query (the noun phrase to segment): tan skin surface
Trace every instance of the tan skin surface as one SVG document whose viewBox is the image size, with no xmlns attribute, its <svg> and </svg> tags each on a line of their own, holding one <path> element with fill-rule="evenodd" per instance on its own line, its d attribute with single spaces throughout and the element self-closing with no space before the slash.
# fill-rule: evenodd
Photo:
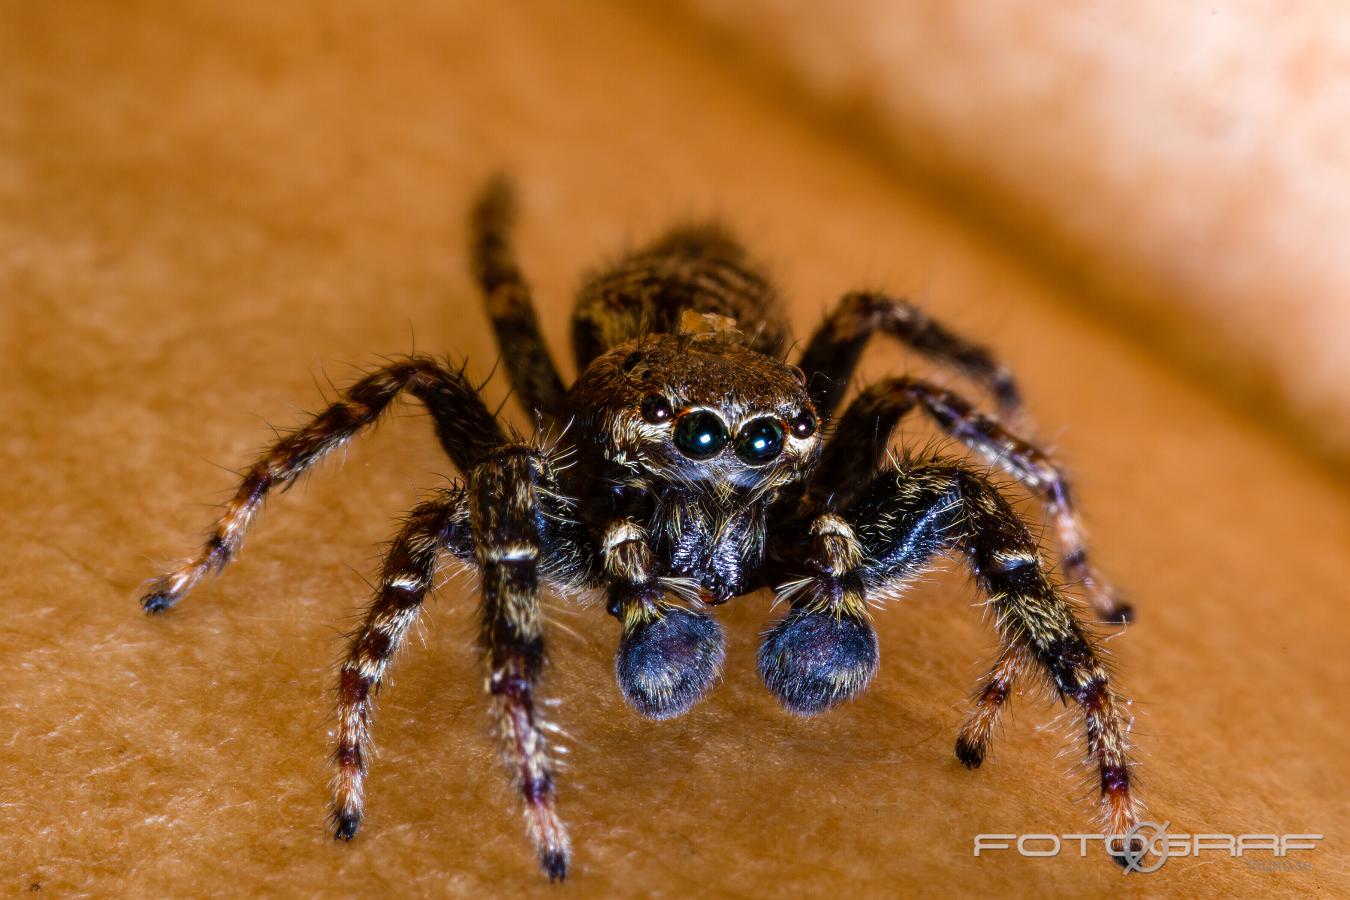
<svg viewBox="0 0 1350 900">
<path fill-rule="evenodd" d="M 1123 878 L 1106 859 L 971 858 L 977 832 L 1092 832 L 1091 792 L 1068 716 L 1033 691 L 1018 700 L 985 768 L 967 773 L 951 754 L 965 699 L 995 648 L 969 586 L 952 570 L 928 579 L 878 617 L 883 668 L 861 700 L 809 722 L 780 713 L 753 673 L 753 647 L 770 614 L 763 595 L 729 605 L 726 681 L 685 719 L 648 724 L 624 708 L 610 668 L 618 626 L 601 611 L 550 600 L 553 666 L 545 684 L 571 748 L 559 798 L 577 845 L 570 895 L 794 893 L 1027 894 L 1346 892 L 1346 636 L 1350 496 L 1318 469 L 1122 341 L 1075 315 L 1064 298 L 822 137 L 720 74 L 716 57 L 613 7 L 542 12 L 409 10 L 395 22 L 373 4 L 267 14 L 149 5 L 117 18 L 93 6 L 16 5 L 0 35 L 0 210 L 0 347 L 9 373 L 0 386 L 3 629 L 0 794 L 0 886 L 56 893 L 348 895 L 545 892 L 486 728 L 468 578 L 445 584 L 380 701 L 367 821 L 351 846 L 335 846 L 325 826 L 334 662 L 396 516 L 449 471 L 424 416 L 404 413 L 270 506 L 235 568 L 160 619 L 136 610 L 137 585 L 191 545 L 272 423 L 289 426 L 322 402 L 314 379 L 344 382 L 379 354 L 426 350 L 468 357 L 485 376 L 496 354 L 465 270 L 463 210 L 489 170 L 509 167 L 523 186 L 522 250 L 554 348 L 564 349 L 570 293 L 584 267 L 683 214 L 722 212 L 779 275 L 800 338 L 845 289 L 877 284 L 918 293 L 932 313 L 996 345 L 1020 373 L 1032 412 L 1075 472 L 1101 563 L 1138 605 L 1141 622 L 1110 642 L 1123 690 L 1136 699 L 1140 795 L 1175 832 L 1282 831 L 1326 833 L 1305 871 L 1268 873 L 1222 857 L 1170 861 L 1160 874 Z M 912 367 L 893 345 L 868 355 L 871 376 Z"/>
</svg>

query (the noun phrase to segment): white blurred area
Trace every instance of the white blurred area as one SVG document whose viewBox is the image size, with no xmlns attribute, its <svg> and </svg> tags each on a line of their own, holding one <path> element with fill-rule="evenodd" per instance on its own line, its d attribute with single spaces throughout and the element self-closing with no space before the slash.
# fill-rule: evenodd
<svg viewBox="0 0 1350 900">
<path fill-rule="evenodd" d="M 683 0 L 697 15 L 875 140 L 876 148 L 968 209 L 976 208 L 1017 253 L 1043 253 L 1047 271 L 1071 279 L 1072 294 L 1239 399 L 1245 406 L 1298 424 L 1304 440 L 1342 463 L 1350 463 L 1350 20 L 1344 2 L 1123 3 L 1095 0 L 1072 4 L 861 0 L 824 7 L 786 0 Z"/>
</svg>

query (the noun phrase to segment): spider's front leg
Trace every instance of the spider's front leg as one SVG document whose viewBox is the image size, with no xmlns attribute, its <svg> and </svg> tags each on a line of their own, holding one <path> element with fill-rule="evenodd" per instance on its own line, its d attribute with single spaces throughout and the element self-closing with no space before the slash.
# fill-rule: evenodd
<svg viewBox="0 0 1350 900">
<path fill-rule="evenodd" d="M 459 486 L 417 506 L 406 518 L 404 526 L 387 551 L 377 591 L 359 628 L 350 637 L 349 646 L 339 670 L 337 744 L 334 759 L 337 769 L 334 786 L 333 819 L 336 839 L 351 840 L 359 828 L 364 811 L 364 788 L 372 746 L 370 732 L 374 698 L 387 670 L 420 613 L 426 593 L 434 583 L 438 553 L 445 548 L 466 563 L 474 561 L 467 490 Z"/>
<path fill-rule="evenodd" d="M 561 581 L 581 582 L 589 579 L 587 554 L 579 524 L 567 517 L 546 457 L 532 447 L 507 443 L 485 454 L 486 458 L 470 471 L 467 486 L 416 509 L 388 554 L 380 587 L 361 628 L 354 635 L 340 673 L 336 795 L 334 805 L 335 837 L 349 840 L 357 831 L 362 815 L 372 696 L 415 617 L 434 578 L 436 549 L 447 548 L 462 560 L 476 564 L 483 580 L 480 638 L 487 662 L 486 684 L 505 759 L 524 804 L 528 830 L 545 873 L 553 880 L 566 877 L 571 843 L 556 810 L 556 789 L 548 745 L 534 699 L 545 659 L 542 611 L 538 596 L 540 570 Z"/>
<path fill-rule="evenodd" d="M 631 519 L 623 518 L 613 521 L 604 532 L 601 549 L 603 570 L 608 584 L 608 611 L 621 622 L 622 634 L 616 657 L 616 677 L 623 696 L 637 712 L 650 719 L 667 719 L 686 713 L 711 687 L 720 674 L 725 656 L 725 639 L 720 624 L 710 617 L 666 601 L 666 591 L 685 594 L 687 599 L 696 599 L 695 589 L 677 580 L 657 578 L 646 530 Z"/>
<path fill-rule="evenodd" d="M 482 578 L 482 616 L 480 638 L 488 663 L 487 686 L 505 757 L 525 804 L 527 827 L 544 871 L 552 881 L 565 879 L 570 856 L 570 839 L 556 811 L 553 767 L 535 706 L 535 691 L 545 659 L 542 611 L 539 600 L 539 571 L 544 548 L 539 524 L 547 520 L 541 513 L 538 454 L 532 448 L 516 445 L 501 448 L 471 473 L 470 496 L 475 556 Z"/>
<path fill-rule="evenodd" d="M 1086 531 L 1064 470 L 1049 453 L 1009 430 L 1000 421 L 975 409 L 969 401 L 950 391 L 910 377 L 884 379 L 869 386 L 855 398 L 839 419 L 819 467 L 820 476 L 810 486 L 808 502 L 820 502 L 825 498 L 846 491 L 850 475 L 860 464 L 872 472 L 884 464 L 892 433 L 903 418 L 916 407 L 926 412 L 939 428 L 1014 476 L 1042 499 L 1055 521 L 1066 579 L 1081 586 L 1098 616 L 1104 622 L 1121 623 L 1133 621 L 1134 609 L 1121 600 L 1090 560 Z"/>
<path fill-rule="evenodd" d="M 798 558 L 805 577 L 778 585 L 779 596 L 791 601 L 790 613 L 766 636 L 759 657 L 761 675 L 788 708 L 805 714 L 820 711 L 856 695 L 866 684 L 876 666 L 875 641 L 861 600 L 895 593 L 944 549 L 960 549 L 985 592 L 1005 649 L 981 696 L 982 710 L 962 731 L 956 755 L 971 768 L 983 759 L 994 721 L 1018 666 L 1025 661 L 1044 671 L 1061 697 L 1077 702 L 1083 715 L 1087 753 L 1097 769 L 1108 834 L 1123 834 L 1138 821 L 1138 808 L 1130 792 L 1130 769 L 1127 756 L 1129 726 L 1124 706 L 1111 687 L 1107 671 L 1068 600 L 1049 578 L 1030 532 L 1001 494 L 980 475 L 953 465 L 935 464 L 882 471 L 841 510 L 816 517 Z"/>
</svg>

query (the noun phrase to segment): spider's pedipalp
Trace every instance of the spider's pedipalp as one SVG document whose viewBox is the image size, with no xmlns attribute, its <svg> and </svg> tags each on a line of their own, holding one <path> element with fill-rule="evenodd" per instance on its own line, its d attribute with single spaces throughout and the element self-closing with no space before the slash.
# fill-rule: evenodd
<svg viewBox="0 0 1350 900">
<path fill-rule="evenodd" d="M 791 597 L 789 611 L 764 637 L 757 655 L 757 667 L 761 678 L 788 710 L 803 715 L 817 714 L 859 695 L 870 684 L 879 663 L 878 641 L 868 613 L 865 587 L 859 572 L 864 552 L 852 527 L 842 517 L 825 513 L 812 522 L 808 531 L 809 552 L 801 563 L 813 575 L 781 585 L 779 593 Z"/>
<path fill-rule="evenodd" d="M 609 612 L 621 621 L 622 631 L 615 661 L 616 678 L 624 698 L 636 712 L 650 719 L 668 719 L 684 714 L 710 690 L 720 676 L 725 656 L 725 639 L 720 624 L 707 615 L 677 606 L 663 599 L 668 590 L 688 595 L 697 588 L 680 579 L 658 578 L 646 530 L 629 519 L 618 519 L 610 524 L 602 541 L 602 560 L 609 585 Z"/>
<path fill-rule="evenodd" d="M 802 715 L 816 715 L 855 697 L 871 683 L 879 663 L 879 647 L 875 630 L 868 618 L 840 607 L 813 608 L 798 605 L 773 627 L 763 640 L 757 655 L 757 667 L 761 678 L 787 710 Z"/>
<path fill-rule="evenodd" d="M 704 696 L 720 675 L 725 657 L 725 640 L 721 625 L 709 616 L 665 603 L 629 606 L 616 658 L 616 676 L 624 697 L 637 712 L 649 719 L 667 719 L 682 715 Z"/>
</svg>

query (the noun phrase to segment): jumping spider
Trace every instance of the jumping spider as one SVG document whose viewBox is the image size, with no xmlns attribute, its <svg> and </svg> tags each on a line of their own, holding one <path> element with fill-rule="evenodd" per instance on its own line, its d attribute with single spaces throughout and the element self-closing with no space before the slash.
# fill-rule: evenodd
<svg viewBox="0 0 1350 900">
<path fill-rule="evenodd" d="M 621 630 L 614 669 L 623 698 L 641 715 L 660 720 L 687 712 L 718 679 L 724 656 L 724 634 L 708 608 L 767 586 L 789 609 L 764 637 L 757 658 L 762 680 L 790 712 L 817 714 L 860 694 L 876 672 L 879 652 L 868 603 L 895 593 L 942 552 L 959 549 L 984 593 L 1003 646 L 959 733 L 955 755 L 969 768 L 980 766 L 1016 677 L 1039 668 L 1060 695 L 1082 708 L 1087 755 L 1098 769 L 1106 832 L 1123 835 L 1137 820 L 1127 758 L 1128 718 L 1090 637 L 1039 556 L 1036 539 L 985 473 L 948 461 L 896 461 L 886 451 L 896 425 L 914 408 L 1044 499 L 1057 524 L 1065 575 L 1084 586 L 1100 618 L 1119 622 L 1129 615 L 1090 566 L 1067 481 L 1051 457 L 954 393 L 913 378 L 891 378 L 868 386 L 836 417 L 856 362 L 872 333 L 882 332 L 989 389 L 1007 422 L 1020 411 L 1015 382 L 987 350 L 952 333 L 903 300 L 866 292 L 846 295 L 792 366 L 782 362 L 790 339 L 772 288 L 732 237 L 716 226 L 679 227 L 586 280 L 572 318 L 578 380 L 566 389 L 540 333 L 528 288 L 512 250 L 513 197 L 507 181 L 495 180 L 472 213 L 472 258 L 509 375 L 524 406 L 562 435 L 552 441 L 509 437 L 464 373 L 423 355 L 404 358 L 362 377 L 311 422 L 281 438 L 250 467 L 198 555 L 156 580 L 141 602 L 147 612 L 163 612 L 236 555 L 248 525 L 270 491 L 284 486 L 377 419 L 405 389 L 426 405 L 445 451 L 464 476 L 413 509 L 388 551 L 375 596 L 340 665 L 333 827 L 337 838 L 351 840 L 362 821 L 374 692 L 420 611 L 443 550 L 481 574 L 481 638 L 494 717 L 543 870 L 551 880 L 566 876 L 570 839 L 555 809 L 555 779 L 534 696 L 546 655 L 539 585 L 603 590 Z"/>
</svg>

